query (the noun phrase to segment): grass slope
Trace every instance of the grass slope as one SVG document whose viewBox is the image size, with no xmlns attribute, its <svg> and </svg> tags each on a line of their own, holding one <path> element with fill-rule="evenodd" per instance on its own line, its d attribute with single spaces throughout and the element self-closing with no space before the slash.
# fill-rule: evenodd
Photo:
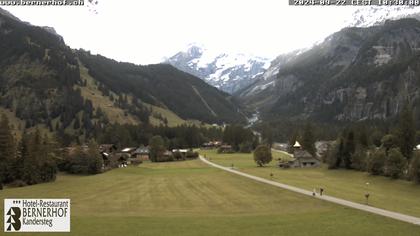
<svg viewBox="0 0 420 236">
<path fill-rule="evenodd" d="M 138 124 L 139 122 L 137 118 L 129 114 L 125 115 L 124 110 L 114 105 L 114 101 L 113 103 L 108 96 L 103 96 L 101 91 L 98 90 L 98 86 L 95 83 L 95 79 L 90 76 L 86 67 L 79 63 L 80 70 L 80 74 L 81 78 L 87 82 L 85 86 L 77 86 L 81 89 L 81 93 L 84 98 L 91 100 L 93 105 L 95 109 L 99 107 L 103 110 L 111 122 L 116 122 L 120 124 Z"/>
<path fill-rule="evenodd" d="M 9 198 L 71 198 L 72 204 L 72 235 L 226 235 L 382 235 L 414 235 L 420 232 L 419 227 L 321 201 L 235 176 L 205 165 L 198 160 L 193 161 L 153 164 L 148 162 L 138 167 L 118 169 L 97 176 L 80 176 L 60 175 L 56 182 L 20 188 L 6 189 L 0 192 L 0 199 Z M 4 205 L 0 204 L 1 212 Z"/>
<path fill-rule="evenodd" d="M 208 124 L 201 122 L 197 120 L 185 120 L 181 118 L 176 114 L 168 109 L 152 105 L 146 103 L 142 103 L 147 107 L 152 109 L 153 113 L 149 118 L 150 118 L 150 123 L 155 126 L 164 125 L 164 124 L 161 120 L 154 117 L 153 114 L 158 114 L 167 119 L 169 128 L 170 127 L 174 127 L 182 125 L 189 125 L 204 126 L 208 125 Z"/>
<path fill-rule="evenodd" d="M 325 166 L 320 168 L 310 168 L 302 169 L 298 168 L 292 169 L 283 169 L 276 167 L 277 162 L 277 158 L 283 158 L 284 154 L 277 152 L 273 152 L 273 160 L 270 164 L 263 168 L 257 167 L 253 159 L 252 154 L 224 154 L 220 155 L 211 149 L 204 151 L 200 151 L 200 153 L 209 157 L 216 163 L 226 166 L 232 166 L 232 163 L 241 171 L 265 178 L 270 178 L 270 172 L 274 175 L 273 180 L 310 190 L 321 187 L 325 189 L 325 193 L 329 195 L 360 203 L 365 203 L 364 195 L 368 190 L 370 194 L 369 204 L 376 207 L 420 217 L 420 205 L 419 201 L 420 193 L 420 186 L 408 181 L 398 180 L 392 180 L 388 178 L 380 176 L 372 176 L 366 173 L 349 170 L 328 170 Z M 365 186 L 369 182 L 369 187 Z"/>
<path fill-rule="evenodd" d="M 134 116 L 128 113 L 126 116 L 124 110 L 119 107 L 115 106 L 108 96 L 103 96 L 101 92 L 96 84 L 96 80 L 88 74 L 88 69 L 79 62 L 80 74 L 81 78 L 87 82 L 86 86 L 76 86 L 81 89 L 81 93 L 84 98 L 91 100 L 94 107 L 96 108 L 100 107 L 104 111 L 111 122 L 116 122 L 120 124 L 137 124 L 141 122 Z M 156 118 L 152 115 L 157 114 L 167 119 L 168 123 L 168 126 L 173 127 L 185 124 L 190 125 L 194 124 L 197 125 L 201 125 L 201 122 L 194 120 L 185 120 L 181 118 L 173 112 L 168 109 L 148 104 L 149 103 L 142 103 L 153 110 L 153 114 L 152 114 L 149 118 L 151 124 L 157 126 L 164 125 L 163 121 Z M 115 98 L 118 96 L 111 91 Z M 128 95 L 131 101 L 132 97 L 133 96 Z"/>
</svg>

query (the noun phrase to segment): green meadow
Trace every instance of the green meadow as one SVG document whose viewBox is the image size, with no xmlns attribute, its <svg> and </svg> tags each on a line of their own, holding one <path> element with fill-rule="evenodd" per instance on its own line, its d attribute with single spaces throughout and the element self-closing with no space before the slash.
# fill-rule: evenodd
<svg viewBox="0 0 420 236">
<path fill-rule="evenodd" d="M 412 182 L 401 180 L 394 180 L 381 176 L 373 176 L 367 173 L 350 170 L 338 169 L 340 170 L 328 170 L 326 166 L 315 168 L 297 168 L 285 169 L 277 167 L 278 159 L 289 158 L 284 154 L 273 151 L 273 161 L 265 167 L 257 167 L 253 159 L 253 154 L 217 154 L 215 150 L 201 150 L 200 154 L 209 157 L 213 162 L 229 167 L 233 164 L 238 170 L 251 174 L 269 179 L 271 179 L 271 172 L 273 175 L 272 180 L 313 191 L 313 189 L 323 188 L 325 194 L 356 202 L 366 204 L 364 194 L 369 191 L 369 205 L 414 216 L 420 217 L 420 186 Z"/>
<path fill-rule="evenodd" d="M 117 169 L 96 176 L 76 176 L 60 174 L 55 182 L 19 188 L 10 188 L 0 191 L 0 198 L 71 198 L 71 235 L 276 235 L 393 235 L 420 235 L 420 227 L 379 216 L 321 201 L 247 179 L 208 166 L 197 160 L 191 161 L 164 163 L 145 163 L 137 167 Z M 227 164 L 226 158 L 231 161 L 238 160 L 235 164 L 247 171 L 254 171 L 251 162 L 245 160 L 247 156 L 218 156 L 214 153 L 214 160 Z M 2 210 L 4 204 L 0 204 Z M 56 235 L 49 233 L 45 235 Z"/>
</svg>

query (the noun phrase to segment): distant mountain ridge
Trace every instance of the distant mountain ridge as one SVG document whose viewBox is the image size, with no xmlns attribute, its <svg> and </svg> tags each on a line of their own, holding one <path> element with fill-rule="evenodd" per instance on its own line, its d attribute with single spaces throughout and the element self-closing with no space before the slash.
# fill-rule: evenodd
<svg viewBox="0 0 420 236">
<path fill-rule="evenodd" d="M 365 28 L 350 27 L 333 34 L 323 42 L 311 49 L 288 57 L 277 72 L 260 79 L 255 83 L 237 95 L 244 102 L 250 107 L 261 111 L 263 117 L 268 120 L 279 119 L 310 119 L 327 122 L 336 121 L 354 121 L 378 119 L 383 120 L 395 117 L 406 101 L 410 102 L 414 108 L 419 108 L 420 100 L 420 29 L 420 22 L 415 19 L 401 19 Z"/>
<path fill-rule="evenodd" d="M 238 53 L 216 53 L 206 49 L 203 46 L 192 45 L 186 50 L 178 53 L 165 60 L 164 63 L 168 63 L 181 70 L 194 75 L 202 79 L 211 85 L 221 90 L 232 94 L 252 83 L 257 76 L 263 74 L 269 65 L 269 60 L 265 58 L 252 56 Z"/>
<path fill-rule="evenodd" d="M 345 23 L 347 27 L 367 27 L 384 24 L 388 20 L 396 20 L 404 18 L 413 18 L 420 19 L 420 8 L 412 6 L 397 6 L 387 7 L 373 6 L 371 7 L 363 7 L 354 12 L 352 18 Z"/>
<path fill-rule="evenodd" d="M 414 18 L 420 21 L 420 8 L 416 7 L 399 6 L 387 7 L 371 6 L 373 7 L 363 7 L 355 11 L 350 19 L 345 22 L 346 27 L 361 27 L 363 28 L 382 25 L 388 20 L 397 20 L 403 18 Z M 258 76 L 253 82 L 254 85 L 242 88 L 234 93 L 238 96 L 246 96 L 246 94 L 253 93 L 260 90 L 274 85 L 274 81 L 276 78 L 279 71 L 285 63 L 292 60 L 300 54 L 311 49 L 312 48 L 304 48 L 280 55 L 272 61 L 270 66 L 262 76 Z M 317 44 L 313 45 L 316 48 Z M 322 42 L 317 43 L 321 45 Z"/>
<path fill-rule="evenodd" d="M 88 51 L 72 49 L 65 44 L 61 36 L 57 35 L 53 29 L 35 26 L 21 21 L 6 11 L 0 8 L 0 110 L 5 111 L 20 122 L 20 129 L 35 127 L 42 127 L 61 134 L 61 138 L 67 135 L 88 137 L 96 128 L 111 123 L 145 124 L 153 120 L 155 125 L 171 125 L 164 113 L 181 120 L 191 120 L 217 124 L 240 122 L 245 120 L 238 110 L 238 105 L 231 96 L 212 87 L 198 78 L 177 69 L 172 66 L 162 64 L 143 66 L 120 62 L 98 55 L 91 55 Z"/>
</svg>

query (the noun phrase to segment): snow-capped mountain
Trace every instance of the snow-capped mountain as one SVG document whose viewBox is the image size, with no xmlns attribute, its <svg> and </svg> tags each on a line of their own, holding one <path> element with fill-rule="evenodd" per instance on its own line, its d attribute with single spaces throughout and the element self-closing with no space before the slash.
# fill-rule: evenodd
<svg viewBox="0 0 420 236">
<path fill-rule="evenodd" d="M 165 63 L 168 63 L 181 70 L 194 75 L 202 79 L 211 85 L 231 94 L 251 84 L 257 76 L 263 74 L 270 65 L 270 60 L 265 58 L 238 53 L 218 53 L 196 45 L 190 45 L 186 51 L 179 52 L 165 61 Z"/>
<path fill-rule="evenodd" d="M 349 19 L 343 22 L 343 27 L 357 27 L 366 28 L 366 27 L 382 25 L 388 20 L 396 20 L 404 18 L 413 18 L 420 20 L 420 7 L 400 6 L 385 7 L 373 6 L 371 7 L 363 7 L 356 10 Z M 278 56 L 275 60 L 272 61 L 270 66 L 263 75 L 258 77 L 252 85 L 235 94 L 240 97 L 246 97 L 260 92 L 268 88 L 272 88 L 276 85 L 277 75 L 282 67 L 287 63 L 293 60 L 298 56 L 306 51 L 308 51 L 312 48 L 308 48 L 299 50 Z M 314 47 L 323 43 L 324 39 L 322 41 L 314 43 Z M 286 82 L 281 86 L 288 86 Z"/>
<path fill-rule="evenodd" d="M 284 65 L 288 63 L 293 60 L 301 54 L 308 50 L 309 50 L 307 47 L 306 49 L 296 50 L 289 53 L 280 55 L 271 62 L 270 65 L 265 72 L 256 78 L 252 85 L 248 86 L 243 89 L 238 91 L 235 95 L 243 98 L 248 97 L 252 95 L 260 92 L 267 89 L 267 88 L 274 87 L 276 83 L 277 75 Z"/>
<path fill-rule="evenodd" d="M 419 48 L 420 42 L 420 21 L 409 18 L 395 20 L 390 20 L 381 25 L 376 25 L 369 27 L 355 27 L 345 28 L 327 37 L 325 41 L 302 53 L 288 59 L 274 75 L 264 76 L 241 93 L 239 99 L 249 108 L 260 112 L 262 119 L 269 120 L 311 120 L 324 122 L 331 121 L 347 121 L 388 120 L 395 119 L 403 106 L 408 101 L 415 106 L 419 104 L 420 97 L 417 90 L 420 74 Z"/>
<path fill-rule="evenodd" d="M 404 6 L 397 6 L 387 7 L 373 6 L 371 7 L 363 7 L 355 11 L 350 19 L 346 21 L 345 25 L 349 27 L 367 27 L 384 24 L 386 20 L 395 20 L 403 18 L 413 18 L 420 19 L 420 7 Z"/>
</svg>

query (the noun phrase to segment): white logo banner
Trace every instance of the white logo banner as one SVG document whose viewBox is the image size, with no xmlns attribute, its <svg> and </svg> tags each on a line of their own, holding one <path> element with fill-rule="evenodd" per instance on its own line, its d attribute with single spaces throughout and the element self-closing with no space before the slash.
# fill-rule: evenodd
<svg viewBox="0 0 420 236">
<path fill-rule="evenodd" d="M 70 199 L 4 199 L 4 232 L 70 232 Z"/>
</svg>

